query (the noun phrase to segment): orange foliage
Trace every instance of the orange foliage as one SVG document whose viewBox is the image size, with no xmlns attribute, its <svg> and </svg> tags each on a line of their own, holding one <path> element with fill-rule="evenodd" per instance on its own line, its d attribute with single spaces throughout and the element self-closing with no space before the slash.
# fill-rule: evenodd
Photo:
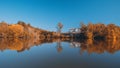
<svg viewBox="0 0 120 68">
<path fill-rule="evenodd" d="M 9 28 L 15 35 L 15 37 L 19 37 L 22 33 L 23 35 L 24 30 L 23 26 L 16 24 L 12 24 L 14 25 L 10 25 Z"/>
<path fill-rule="evenodd" d="M 92 38 L 100 36 L 98 37 L 111 38 L 115 39 L 120 38 L 120 27 L 115 25 L 116 24 L 107 24 L 109 25 L 101 24 L 102 23 L 94 24 L 90 23 L 87 25 L 82 24 L 80 30 L 81 28 L 81 32 L 85 34 L 87 37 L 92 39 Z"/>
</svg>

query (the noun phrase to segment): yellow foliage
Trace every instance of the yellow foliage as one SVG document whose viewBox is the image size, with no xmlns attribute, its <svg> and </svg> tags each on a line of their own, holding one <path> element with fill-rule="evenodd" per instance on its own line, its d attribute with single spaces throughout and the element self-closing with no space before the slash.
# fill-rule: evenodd
<svg viewBox="0 0 120 68">
<path fill-rule="evenodd" d="M 115 25 L 116 24 L 111 24 L 105 25 L 100 23 L 96 24 L 88 23 L 90 24 L 86 25 L 82 24 L 81 28 L 80 28 L 82 33 L 84 33 L 87 37 L 92 39 L 93 38 L 99 36 L 99 37 L 110 38 L 114 38 L 115 39 L 120 38 L 120 27 Z M 91 36 L 92 36 L 92 37 L 91 38 Z"/>
<path fill-rule="evenodd" d="M 23 26 L 22 26 L 18 24 L 13 24 L 9 26 L 9 28 L 15 35 L 15 37 L 20 36 L 24 31 L 24 30 Z"/>
</svg>

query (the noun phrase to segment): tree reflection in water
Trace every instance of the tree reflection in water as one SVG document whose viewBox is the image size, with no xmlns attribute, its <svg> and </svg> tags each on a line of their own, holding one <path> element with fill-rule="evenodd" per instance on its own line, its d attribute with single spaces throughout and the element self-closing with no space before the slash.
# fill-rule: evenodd
<svg viewBox="0 0 120 68">
<path fill-rule="evenodd" d="M 1 51 L 8 50 L 16 50 L 17 52 L 21 52 L 25 50 L 29 50 L 31 47 L 40 45 L 46 43 L 51 43 L 55 42 L 57 43 L 56 48 L 58 52 L 62 52 L 63 49 L 62 46 L 61 42 L 68 42 L 70 43 L 70 47 L 76 48 L 80 48 L 80 54 L 84 53 L 86 50 L 88 54 L 95 53 L 102 54 L 100 53 L 108 52 L 112 54 L 115 53 L 115 52 L 120 50 L 120 43 L 119 45 L 120 40 L 119 39 L 115 40 L 114 39 L 100 40 L 94 40 L 90 39 L 84 40 L 78 40 L 74 39 L 70 40 L 69 38 L 64 39 L 60 38 L 59 39 L 57 38 L 51 39 L 53 38 L 47 39 L 37 40 L 37 41 L 33 39 L 12 39 L 14 38 L 5 39 L 1 38 L 0 41 L 0 49 Z"/>
<path fill-rule="evenodd" d="M 57 51 L 60 53 L 62 50 L 61 40 L 59 38 L 57 41 Z"/>
<path fill-rule="evenodd" d="M 71 42 L 72 46 L 71 44 L 72 47 L 76 47 L 80 48 L 80 52 L 81 54 L 86 51 L 87 51 L 88 54 L 95 53 L 101 54 L 102 53 L 107 52 L 112 54 L 120 50 L 120 43 L 119 45 L 120 40 L 119 39 L 115 41 L 116 40 L 111 39 L 103 40 L 97 40 L 87 39 L 89 40 L 85 40 L 81 42 L 82 41 L 79 41 L 75 42 L 77 41 Z"/>
</svg>

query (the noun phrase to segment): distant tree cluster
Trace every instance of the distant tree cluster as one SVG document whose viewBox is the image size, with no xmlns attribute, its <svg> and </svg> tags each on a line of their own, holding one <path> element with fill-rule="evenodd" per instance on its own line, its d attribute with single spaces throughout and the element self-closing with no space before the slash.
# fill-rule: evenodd
<svg viewBox="0 0 120 68">
<path fill-rule="evenodd" d="M 54 37 L 58 37 L 57 33 L 55 32 L 53 32 L 45 30 L 38 28 L 33 27 L 29 24 L 25 24 L 27 23 L 20 21 L 19 20 L 17 24 L 9 24 L 5 22 L 0 22 L 0 38 L 28 38 L 26 39 L 31 38 L 36 39 L 34 38 L 38 39 L 36 38 L 41 39 L 42 39 Z M 60 30 L 60 33 L 63 26 L 60 22 L 58 25 L 59 32 Z"/>
<path fill-rule="evenodd" d="M 16 24 L 8 24 L 5 22 L 1 22 L 0 25 L 0 37 L 3 38 L 28 38 L 35 37 L 41 35 L 39 34 L 46 31 L 44 30 L 43 30 L 30 26 L 30 24 L 25 24 L 24 22 L 20 21 Z"/>
<path fill-rule="evenodd" d="M 43 39 L 48 38 L 52 38 L 52 37 L 56 38 L 63 37 L 61 38 L 66 37 L 64 34 L 65 33 L 61 33 L 61 30 L 63 27 L 62 23 L 58 23 L 57 28 L 58 28 L 58 32 L 54 32 L 43 30 L 42 29 L 33 27 L 29 24 L 27 24 L 21 21 L 20 21 L 16 24 L 8 24 L 5 22 L 0 22 L 0 38 L 38 38 Z M 107 24 L 109 25 L 101 24 L 102 23 L 95 24 L 89 23 L 86 25 L 82 23 L 81 22 L 80 32 L 82 33 L 81 36 L 85 36 L 90 39 L 103 38 L 108 39 L 106 38 L 111 38 L 116 39 L 120 38 L 120 27 L 115 25 L 116 24 Z"/>
<path fill-rule="evenodd" d="M 80 27 L 81 32 L 85 34 L 85 36 L 87 36 L 89 38 L 114 38 L 115 39 L 120 38 L 120 27 L 115 25 L 116 24 L 109 24 L 107 25 L 99 23 L 98 24 L 94 24 L 90 23 L 87 25 L 86 25 L 82 23 L 81 24 L 81 29 Z"/>
</svg>

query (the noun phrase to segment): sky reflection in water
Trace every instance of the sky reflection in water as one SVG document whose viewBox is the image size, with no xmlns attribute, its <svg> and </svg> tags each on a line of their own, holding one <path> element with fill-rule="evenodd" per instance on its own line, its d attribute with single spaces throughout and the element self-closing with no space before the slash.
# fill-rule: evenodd
<svg viewBox="0 0 120 68">
<path fill-rule="evenodd" d="M 76 67 L 89 68 L 93 67 L 94 68 L 103 68 L 108 67 L 113 68 L 120 67 L 119 63 L 120 63 L 119 59 L 120 55 L 120 49 L 119 40 L 111 40 L 101 41 L 85 40 L 81 41 L 73 40 L 64 40 L 57 39 L 56 41 L 50 40 L 42 40 L 38 42 L 34 42 L 30 40 L 17 40 L 19 39 L 5 40 L 1 39 L 0 44 L 0 50 L 1 48 L 0 57 L 0 67 L 2 68 L 6 68 L 8 67 L 13 68 L 11 67 L 18 68 L 34 68 L 32 67 L 39 68 L 68 68 L 66 67 L 72 68 Z"/>
</svg>

